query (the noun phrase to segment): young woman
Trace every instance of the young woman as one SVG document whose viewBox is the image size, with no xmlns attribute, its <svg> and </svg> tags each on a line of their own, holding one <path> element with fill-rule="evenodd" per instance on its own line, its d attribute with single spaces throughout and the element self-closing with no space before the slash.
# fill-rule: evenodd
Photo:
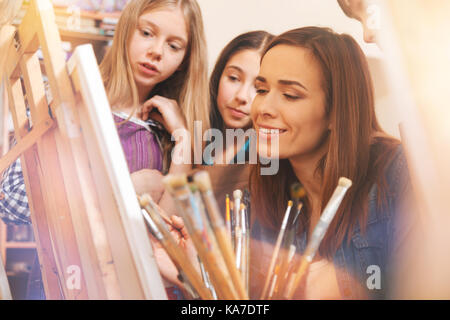
<svg viewBox="0 0 450 320">
<path fill-rule="evenodd" d="M 169 196 L 164 196 L 163 186 L 160 182 L 163 173 L 173 173 L 191 170 L 191 163 L 172 163 L 171 154 L 183 148 L 183 141 L 179 140 L 173 145 L 170 137 L 179 130 L 187 130 L 193 138 L 194 120 L 200 120 L 205 130 L 209 128 L 209 108 L 207 104 L 206 50 L 201 12 L 196 0 L 136 0 L 128 3 L 120 17 L 111 49 L 107 53 L 100 66 L 105 86 L 113 112 L 132 177 L 137 193 L 149 192 L 160 205 L 171 212 L 171 201 Z"/>
<path fill-rule="evenodd" d="M 160 182 L 163 173 L 169 172 L 173 173 L 191 170 L 191 163 L 172 164 L 170 157 L 172 149 L 183 149 L 182 141 L 177 141 L 173 146 L 170 137 L 176 130 L 186 130 L 193 133 L 193 120 L 201 120 L 204 128 L 209 128 L 209 110 L 207 102 L 207 83 L 205 57 L 206 48 L 200 8 L 195 0 L 132 0 L 125 8 L 119 20 L 114 38 L 112 47 L 106 55 L 100 66 L 105 86 L 133 182 L 138 193 L 149 192 L 169 213 L 173 209 L 170 197 L 164 195 L 163 186 Z M 30 214 L 20 164 L 18 160 L 5 172 L 1 186 L 8 196 L 0 202 L 0 208 L 8 208 L 7 215 L 1 218 L 12 220 L 17 223 L 30 223 Z"/>
<path fill-rule="evenodd" d="M 366 58 L 354 39 L 347 35 L 339 35 L 326 28 L 307 27 L 289 31 L 275 38 L 264 52 L 260 71 L 256 81 L 257 94 L 253 103 L 251 114 L 254 126 L 258 133 L 258 153 L 266 154 L 271 142 L 277 138 L 279 142 L 280 169 L 276 175 L 259 175 L 261 164 L 252 167 L 251 181 L 252 209 L 254 221 L 252 228 L 253 241 L 252 254 L 252 297 L 259 297 L 272 254 L 274 244 L 289 198 L 290 185 L 298 181 L 305 187 L 306 195 L 294 244 L 299 255 L 303 252 L 315 226 L 340 177 L 347 177 L 353 182 L 326 234 L 304 280 L 294 298 L 318 299 L 387 298 L 391 292 L 392 274 L 398 253 L 415 221 L 409 196 L 410 184 L 406 162 L 399 141 L 387 135 L 380 126 L 375 115 L 373 89 Z M 371 283 L 373 270 L 377 271 L 375 282 Z"/>
<path fill-rule="evenodd" d="M 246 129 L 251 128 L 250 107 L 256 92 L 254 83 L 259 70 L 260 61 L 262 52 L 273 36 L 265 31 L 254 31 L 239 35 L 226 45 L 220 54 L 211 75 L 210 84 L 211 127 L 221 132 L 224 138 L 226 129 Z M 212 157 L 207 156 L 203 160 L 207 166 L 201 166 L 201 170 L 207 170 L 210 174 L 216 197 L 220 206 L 225 208 L 225 194 L 231 194 L 237 188 L 243 189 L 248 187 L 249 169 L 248 165 L 235 165 L 237 158 L 237 152 L 243 153 L 244 157 L 249 148 L 248 140 L 239 144 L 235 143 L 227 150 L 220 151 Z M 178 284 L 176 269 L 162 248 L 158 246 L 156 252 L 157 260 L 163 276 L 170 281 Z M 182 232 L 173 234 L 180 238 L 180 243 L 187 248 L 192 257 L 192 249 L 190 241 L 186 241 L 187 234 Z M 174 225 L 182 229 L 183 223 L 179 220 L 175 220 Z"/>
<path fill-rule="evenodd" d="M 251 104 L 256 94 L 254 83 L 259 70 L 261 54 L 265 47 L 274 36 L 264 31 L 253 31 L 239 35 L 228 43 L 220 53 L 210 78 L 211 127 L 223 137 L 223 143 L 215 150 L 215 154 L 207 152 L 218 141 L 214 141 L 206 147 L 203 160 L 206 165 L 201 168 L 208 171 L 211 177 L 216 197 L 221 208 L 224 213 L 226 194 L 232 194 L 235 189 L 243 190 L 248 189 L 249 168 L 248 164 L 253 153 L 256 159 L 255 137 L 250 144 L 251 137 L 246 129 L 251 129 L 252 125 L 250 114 Z M 227 129 L 234 129 L 238 139 L 233 139 L 232 143 L 227 144 Z M 253 150 L 249 150 L 252 145 Z"/>
<path fill-rule="evenodd" d="M 245 130 L 251 128 L 250 110 L 256 91 L 254 84 L 255 79 L 258 74 L 262 50 L 274 36 L 264 31 L 254 31 L 239 35 L 225 46 L 218 58 L 210 78 L 210 92 L 211 120 L 212 128 L 219 129 L 224 137 L 226 137 L 226 129 L 241 129 Z M 217 157 L 224 156 L 220 159 L 220 163 L 236 163 L 237 158 L 237 153 L 246 153 L 249 149 L 249 139 L 245 140 L 243 139 L 225 149 L 223 154 L 216 155 Z M 204 161 L 211 165 L 213 160 L 209 159 Z"/>
</svg>

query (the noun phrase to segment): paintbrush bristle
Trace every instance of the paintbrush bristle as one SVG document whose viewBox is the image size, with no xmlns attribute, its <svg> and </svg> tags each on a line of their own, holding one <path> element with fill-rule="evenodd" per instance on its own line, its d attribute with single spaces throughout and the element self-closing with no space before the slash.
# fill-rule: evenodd
<svg viewBox="0 0 450 320">
<path fill-rule="evenodd" d="M 196 183 L 192 183 L 192 182 L 188 184 L 189 186 L 190 191 L 193 193 L 197 192 L 199 189 L 197 184 Z"/>
<path fill-rule="evenodd" d="M 209 175 L 206 171 L 202 171 L 195 173 L 194 176 L 193 175 L 194 181 L 197 185 L 201 192 L 205 192 L 209 190 L 212 190 L 212 186 L 211 181 Z"/>
<path fill-rule="evenodd" d="M 242 199 L 242 191 L 238 189 L 234 191 L 233 194 L 233 198 L 236 199 Z"/>
<path fill-rule="evenodd" d="M 138 197 L 139 201 L 141 207 L 144 207 L 150 204 L 151 200 L 151 198 L 149 194 L 144 194 Z"/>
<path fill-rule="evenodd" d="M 296 200 L 302 199 L 306 196 L 306 192 L 302 184 L 298 182 L 297 182 L 293 184 L 292 183 L 290 191 L 292 199 L 298 199 Z"/>
<path fill-rule="evenodd" d="M 350 188 L 351 184 L 352 186 L 352 181 L 350 179 L 343 177 L 341 177 L 338 182 L 338 185 L 346 188 Z"/>
<path fill-rule="evenodd" d="M 290 200 L 288 202 L 288 207 L 292 207 L 293 206 L 293 202 L 294 201 Z"/>
<path fill-rule="evenodd" d="M 177 188 L 185 186 L 188 183 L 186 174 L 178 174 L 176 175 L 168 175 L 164 177 L 162 181 L 165 186 L 171 189 L 177 189 Z"/>
</svg>

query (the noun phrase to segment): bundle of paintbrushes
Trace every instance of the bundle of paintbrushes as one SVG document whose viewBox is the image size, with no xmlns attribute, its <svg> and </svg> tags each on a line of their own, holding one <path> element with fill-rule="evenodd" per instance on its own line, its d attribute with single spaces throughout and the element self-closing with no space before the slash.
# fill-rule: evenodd
<svg viewBox="0 0 450 320">
<path fill-rule="evenodd" d="M 164 184 L 173 197 L 179 213 L 191 238 L 198 256 L 199 268 L 195 268 L 197 261 L 190 261 L 186 253 L 180 248 L 167 227 L 171 222 L 148 195 L 139 197 L 144 217 L 153 236 L 160 241 L 180 273 L 178 277 L 185 291 L 193 298 L 210 299 L 243 300 L 249 298 L 249 261 L 250 239 L 248 206 L 249 208 L 248 192 L 234 191 L 232 200 L 227 194 L 224 220 L 213 193 L 208 172 L 200 171 L 188 179 L 187 175 L 169 175 L 164 178 Z M 291 299 L 306 273 L 310 264 L 313 260 L 322 240 L 342 201 L 351 183 L 350 179 L 340 178 L 338 185 L 326 206 L 312 234 L 304 252 L 300 258 L 296 258 L 296 234 L 299 229 L 300 217 L 306 195 L 302 184 L 296 183 L 291 186 L 291 196 L 293 200 L 289 201 L 276 242 L 260 299 Z"/>
<path fill-rule="evenodd" d="M 193 266 L 194 264 L 180 248 L 174 248 L 175 241 L 164 224 L 162 211 L 151 201 L 150 197 L 141 198 L 141 206 L 148 213 L 147 222 L 152 233 L 162 244 L 178 269 L 185 291 L 192 292 L 192 298 L 198 296 L 203 299 L 220 299 L 233 300 L 238 299 L 243 300 L 248 299 L 248 293 L 246 285 L 248 277 L 247 272 L 241 272 L 244 265 L 247 269 L 248 257 L 243 255 L 248 245 L 240 240 L 235 242 L 241 246 L 240 256 L 236 258 L 229 233 L 213 193 L 208 173 L 202 171 L 194 174 L 190 182 L 186 175 L 167 175 L 163 181 L 167 189 L 174 198 L 176 206 L 195 247 L 200 265 L 200 270 L 196 270 Z M 237 232 L 248 241 L 248 233 L 242 229 Z M 248 231 L 248 222 L 243 219 L 238 226 L 246 225 Z"/>
<path fill-rule="evenodd" d="M 286 276 L 287 274 L 296 250 L 294 243 L 295 234 L 298 229 L 300 219 L 299 218 L 303 204 L 302 200 L 304 199 L 306 195 L 305 190 L 300 183 L 294 183 L 291 187 L 291 196 L 294 201 L 290 200 L 287 207 L 275 245 L 265 282 L 261 295 L 261 299 L 272 299 L 273 297 L 277 297 L 279 292 L 282 292 L 286 281 Z"/>
<path fill-rule="evenodd" d="M 289 201 L 275 245 L 264 286 L 261 295 L 261 299 L 292 299 L 295 292 L 304 276 L 318 249 L 322 240 L 344 197 L 346 192 L 353 182 L 346 178 L 340 178 L 337 187 L 322 213 L 320 218 L 313 232 L 305 250 L 300 259 L 295 259 L 295 254 L 297 249 L 294 243 L 294 239 L 299 226 L 299 218 L 303 205 L 303 201 L 306 195 L 303 187 L 298 183 L 291 185 L 291 196 L 295 201 Z"/>
</svg>

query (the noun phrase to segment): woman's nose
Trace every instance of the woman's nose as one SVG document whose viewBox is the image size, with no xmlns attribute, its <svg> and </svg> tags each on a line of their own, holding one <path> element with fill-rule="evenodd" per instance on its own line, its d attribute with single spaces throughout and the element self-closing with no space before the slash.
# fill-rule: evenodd
<svg viewBox="0 0 450 320">
<path fill-rule="evenodd" d="M 249 89 L 247 85 L 243 84 L 242 84 L 236 93 L 235 99 L 237 100 L 240 105 L 244 106 L 250 103 L 251 101 Z"/>
<path fill-rule="evenodd" d="M 156 39 L 156 40 L 151 43 L 148 49 L 148 54 L 152 59 L 157 60 L 161 60 L 161 59 L 163 55 L 163 48 L 164 42 L 161 40 Z"/>
<path fill-rule="evenodd" d="M 276 117 L 277 111 L 275 106 L 276 100 L 270 93 L 267 93 L 267 94 L 263 96 L 259 96 L 255 97 L 255 98 L 252 105 L 252 112 L 254 112 L 259 115 L 263 117 L 273 118 Z"/>
</svg>

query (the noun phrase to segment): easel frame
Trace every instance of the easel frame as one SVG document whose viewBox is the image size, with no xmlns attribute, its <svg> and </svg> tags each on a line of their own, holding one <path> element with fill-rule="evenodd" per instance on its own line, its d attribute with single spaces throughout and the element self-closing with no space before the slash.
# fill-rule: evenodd
<svg viewBox="0 0 450 320">
<path fill-rule="evenodd" d="M 47 299 L 163 299 L 167 298 L 157 267 L 120 143 L 92 48 L 88 45 L 77 48 L 70 62 L 66 64 L 52 6 L 49 0 L 33 0 L 17 32 L 9 35 L 8 59 L 6 65 L 8 94 L 18 144 L 0 160 L 0 170 L 4 170 L 20 154 L 46 295 Z M 53 98 L 51 102 L 47 101 L 44 88 L 40 63 L 36 52 L 40 48 L 43 54 L 46 73 L 48 77 Z M 30 131 L 21 79 L 24 85 L 31 118 L 33 124 Z"/>
</svg>

